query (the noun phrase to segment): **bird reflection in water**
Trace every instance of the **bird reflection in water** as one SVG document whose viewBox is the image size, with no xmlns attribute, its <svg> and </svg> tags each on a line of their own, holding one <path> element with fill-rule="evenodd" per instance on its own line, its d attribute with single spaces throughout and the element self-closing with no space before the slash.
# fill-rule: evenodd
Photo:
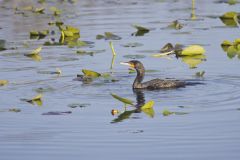
<svg viewBox="0 0 240 160">
<path fill-rule="evenodd" d="M 131 110 L 125 110 L 120 114 L 119 114 L 117 118 L 113 119 L 111 123 L 123 122 L 121 121 L 128 119 L 129 119 L 132 114 L 135 113 L 141 113 L 142 111 L 151 117 L 153 117 L 154 113 L 153 109 L 149 110 L 152 112 L 150 113 L 141 109 L 141 107 L 145 105 L 145 98 L 143 90 L 139 89 L 133 89 L 133 91 L 136 96 L 136 100 L 137 104 L 133 107 L 135 108 Z"/>
</svg>

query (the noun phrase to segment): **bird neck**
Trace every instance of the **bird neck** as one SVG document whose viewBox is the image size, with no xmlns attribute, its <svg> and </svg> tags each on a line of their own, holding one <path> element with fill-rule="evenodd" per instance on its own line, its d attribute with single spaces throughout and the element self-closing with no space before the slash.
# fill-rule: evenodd
<svg viewBox="0 0 240 160">
<path fill-rule="evenodd" d="M 144 78 L 145 72 L 144 68 L 142 69 L 136 69 L 137 73 L 137 75 L 135 79 L 133 84 L 133 88 L 142 88 L 142 82 Z"/>
</svg>

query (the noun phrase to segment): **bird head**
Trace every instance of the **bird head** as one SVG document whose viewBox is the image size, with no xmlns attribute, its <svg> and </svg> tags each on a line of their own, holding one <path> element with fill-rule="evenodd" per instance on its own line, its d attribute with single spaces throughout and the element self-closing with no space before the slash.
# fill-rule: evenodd
<svg viewBox="0 0 240 160">
<path fill-rule="evenodd" d="M 144 69 L 144 68 L 143 64 L 139 61 L 135 60 L 130 60 L 132 61 L 125 62 L 121 62 L 120 64 L 129 66 L 130 68 L 138 70 Z"/>
</svg>

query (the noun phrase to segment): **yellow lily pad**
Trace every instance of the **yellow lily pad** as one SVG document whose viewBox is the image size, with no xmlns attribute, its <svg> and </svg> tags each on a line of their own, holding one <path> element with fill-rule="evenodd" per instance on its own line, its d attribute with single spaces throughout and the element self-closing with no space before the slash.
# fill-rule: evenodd
<svg viewBox="0 0 240 160">
<path fill-rule="evenodd" d="M 8 84 L 9 83 L 8 80 L 0 80 L 0 86 L 3 86 Z"/>
<path fill-rule="evenodd" d="M 111 93 L 112 97 L 113 97 L 118 100 L 124 103 L 125 104 L 133 105 L 133 101 L 126 98 L 123 98 L 115 94 Z"/>
<path fill-rule="evenodd" d="M 235 16 L 239 13 L 232 11 L 231 12 L 227 12 L 221 16 L 219 17 L 222 19 L 233 19 L 234 17 Z"/>
<path fill-rule="evenodd" d="M 202 63 L 202 61 L 204 61 L 206 57 L 205 55 L 196 55 L 194 56 L 184 56 L 182 57 L 182 61 L 187 64 L 188 64 L 190 69 L 195 68 L 196 68 L 198 64 Z"/>
<path fill-rule="evenodd" d="M 185 56 L 190 56 L 197 55 L 201 55 L 205 53 L 205 50 L 202 46 L 198 45 L 192 45 L 190 46 L 189 46 L 183 49 L 183 51 L 178 55 Z"/>
<path fill-rule="evenodd" d="M 38 48 L 34 50 L 29 54 L 28 53 L 29 57 L 31 55 L 35 55 L 39 54 L 42 49 L 42 47 L 38 47 Z"/>
<path fill-rule="evenodd" d="M 82 68 L 82 72 L 83 72 L 85 76 L 89 77 L 96 78 L 100 77 L 102 75 L 99 73 L 91 70 L 83 69 Z"/>
</svg>

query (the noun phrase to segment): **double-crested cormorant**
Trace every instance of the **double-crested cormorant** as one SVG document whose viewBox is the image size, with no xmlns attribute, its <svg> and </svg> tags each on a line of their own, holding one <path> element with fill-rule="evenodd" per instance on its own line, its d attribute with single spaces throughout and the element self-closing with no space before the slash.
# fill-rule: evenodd
<svg viewBox="0 0 240 160">
<path fill-rule="evenodd" d="M 132 86 L 134 90 L 135 89 L 150 89 L 148 90 L 163 89 L 174 88 L 183 87 L 187 84 L 186 83 L 185 81 L 174 80 L 156 79 L 155 79 L 145 82 L 142 83 L 143 79 L 144 79 L 145 71 L 143 64 L 140 61 L 134 60 L 127 62 L 121 62 L 121 64 L 130 66 L 130 68 L 136 69 L 137 75 Z"/>
</svg>

